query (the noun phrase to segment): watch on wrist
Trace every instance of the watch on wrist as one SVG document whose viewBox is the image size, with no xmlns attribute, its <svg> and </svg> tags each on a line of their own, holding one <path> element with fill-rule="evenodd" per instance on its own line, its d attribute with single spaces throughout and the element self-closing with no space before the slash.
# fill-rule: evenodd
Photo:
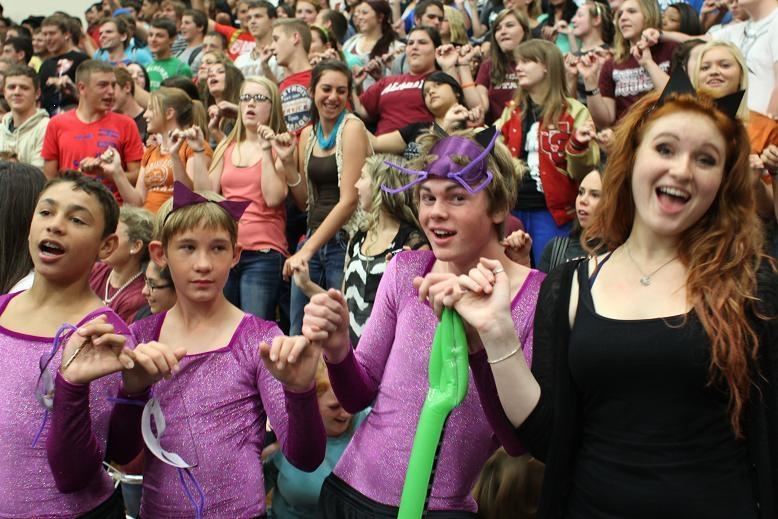
<svg viewBox="0 0 778 519">
<path fill-rule="evenodd" d="M 600 95 L 600 89 L 596 87 L 596 88 L 589 90 L 585 90 L 585 94 L 587 97 L 590 96 L 595 96 Z"/>
</svg>

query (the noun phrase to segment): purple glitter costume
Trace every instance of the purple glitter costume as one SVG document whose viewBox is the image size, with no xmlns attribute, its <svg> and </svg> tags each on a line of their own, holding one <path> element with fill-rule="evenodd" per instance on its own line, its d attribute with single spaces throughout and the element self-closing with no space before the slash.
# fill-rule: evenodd
<svg viewBox="0 0 778 519">
<path fill-rule="evenodd" d="M 259 353 L 259 344 L 282 334 L 274 324 L 246 314 L 238 326 L 228 345 L 215 351 L 187 356 L 180 362 L 181 371 L 168 380 L 162 380 L 153 387 L 153 394 L 160 402 L 167 424 L 161 447 L 179 455 L 190 464 L 197 464 L 192 471 L 204 490 L 206 499 L 203 517 L 247 518 L 265 514 L 264 486 L 261 453 L 268 418 L 281 443 L 282 453 L 301 470 L 315 470 L 324 458 L 326 439 L 315 390 L 302 393 L 287 392 L 264 366 Z M 141 512 L 141 516 L 153 518 L 192 518 L 193 510 L 180 484 L 176 469 L 163 463 L 147 451 Z M 158 339 L 166 314 L 157 314 L 134 324 L 131 328 L 138 344 Z M 117 412 L 130 411 L 130 405 L 116 405 Z"/>
<path fill-rule="evenodd" d="M 44 410 L 36 400 L 34 391 L 40 373 L 39 360 L 43 354 L 49 355 L 54 338 L 27 335 L 0 327 L 0 392 L 3 396 L 0 406 L 0 518 L 36 517 L 36 519 L 75 518 L 95 508 L 113 494 L 114 488 L 111 480 L 100 464 L 105 457 L 112 404 L 107 399 L 116 396 L 121 380 L 118 374 L 103 378 L 89 386 L 78 386 L 70 384 L 57 374 L 55 381 L 55 406 L 36 446 L 31 448 L 32 441 L 42 422 Z M 78 478 L 73 479 L 61 472 L 59 462 L 70 454 L 61 452 L 59 458 L 47 460 L 47 448 L 57 442 L 61 434 L 81 435 L 83 448 L 76 454 Z M 91 426 L 86 430 L 68 422 L 59 410 L 60 404 L 65 398 L 84 411 Z M 120 333 L 131 336 L 123 320 L 109 308 L 103 307 L 88 314 L 76 326 L 82 325 L 103 313 Z M 4 311 L 10 300 L 18 294 L 0 296 L 0 315 Z M 48 367 L 52 371 L 58 370 L 61 360 L 61 348 Z M 111 442 L 115 434 L 111 428 Z"/>
<path fill-rule="evenodd" d="M 429 355 L 437 321 L 430 307 L 418 301 L 418 293 L 412 286 L 413 277 L 427 274 L 436 260 L 432 251 L 412 251 L 398 254 L 389 264 L 381 282 L 373 309 L 357 348 L 338 364 L 327 364 L 333 389 L 345 409 L 353 413 L 373 404 L 373 409 L 357 431 L 333 473 L 369 499 L 391 506 L 399 505 L 415 429 L 427 391 Z M 502 409 L 491 377 L 477 377 L 475 382 L 471 374 L 468 394 L 462 404 L 451 413 L 440 443 L 440 452 L 428 509 L 474 511 L 478 508 L 470 494 L 484 463 L 502 442 L 509 453 L 518 454 L 522 449 Z M 511 312 L 527 361 L 532 361 L 532 325 L 539 288 L 544 276 L 540 271 L 532 271 L 512 302 Z M 484 355 L 471 355 L 473 369 L 483 370 Z"/>
</svg>

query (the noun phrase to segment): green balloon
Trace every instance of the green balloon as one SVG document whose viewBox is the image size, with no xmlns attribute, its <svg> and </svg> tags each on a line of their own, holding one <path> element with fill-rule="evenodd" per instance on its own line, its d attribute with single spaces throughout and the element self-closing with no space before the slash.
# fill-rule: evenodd
<svg viewBox="0 0 778 519">
<path fill-rule="evenodd" d="M 419 519 L 423 513 L 436 452 L 446 420 L 453 409 L 462 403 L 467 393 L 469 372 L 468 355 L 468 347 L 463 323 L 460 316 L 452 309 L 444 308 L 443 312 L 434 337 L 429 362 L 429 389 L 420 416 L 411 452 L 400 504 L 398 519 Z"/>
</svg>

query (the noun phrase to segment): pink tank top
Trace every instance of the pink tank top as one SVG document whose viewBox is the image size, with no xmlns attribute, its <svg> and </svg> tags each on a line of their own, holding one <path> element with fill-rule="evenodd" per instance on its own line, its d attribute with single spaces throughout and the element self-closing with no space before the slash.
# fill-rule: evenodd
<svg viewBox="0 0 778 519">
<path fill-rule="evenodd" d="M 286 216 L 284 204 L 274 208 L 267 207 L 261 188 L 261 179 L 262 173 L 261 160 L 247 167 L 241 167 L 235 166 L 232 160 L 232 154 L 235 147 L 234 142 L 225 150 L 223 171 L 221 178 L 221 188 L 223 196 L 230 200 L 246 200 L 250 202 L 239 223 L 238 236 L 238 242 L 246 250 L 254 251 L 272 249 L 280 252 L 286 256 L 288 248 L 285 232 Z"/>
</svg>

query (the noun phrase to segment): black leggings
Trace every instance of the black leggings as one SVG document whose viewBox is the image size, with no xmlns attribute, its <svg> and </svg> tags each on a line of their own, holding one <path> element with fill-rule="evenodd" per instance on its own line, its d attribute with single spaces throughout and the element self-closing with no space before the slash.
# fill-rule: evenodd
<svg viewBox="0 0 778 519">
<path fill-rule="evenodd" d="M 333 474 L 324 480 L 319 500 L 317 515 L 317 519 L 392 519 L 397 517 L 399 508 L 376 502 L 364 496 Z M 428 511 L 423 514 L 423 517 L 439 519 L 473 519 L 477 517 L 475 513 L 464 511 Z"/>
</svg>

